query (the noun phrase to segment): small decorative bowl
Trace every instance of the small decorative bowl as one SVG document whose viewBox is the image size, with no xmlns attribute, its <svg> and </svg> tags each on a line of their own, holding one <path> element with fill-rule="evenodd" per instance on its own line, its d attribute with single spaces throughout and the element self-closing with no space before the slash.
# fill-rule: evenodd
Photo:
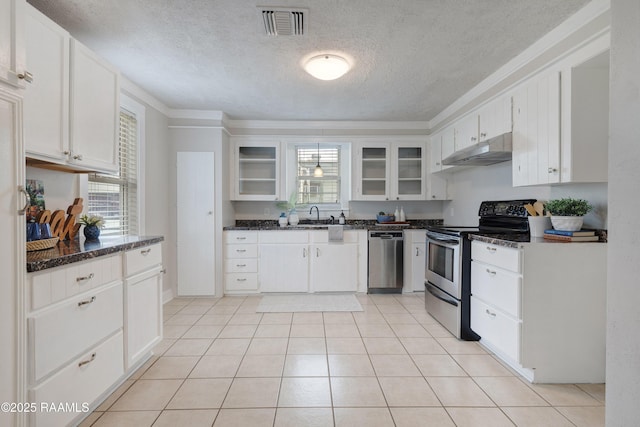
<svg viewBox="0 0 640 427">
<path fill-rule="evenodd" d="M 395 220 L 395 216 L 393 215 L 377 215 L 377 222 L 379 223 L 383 223 L 394 222 Z"/>
</svg>

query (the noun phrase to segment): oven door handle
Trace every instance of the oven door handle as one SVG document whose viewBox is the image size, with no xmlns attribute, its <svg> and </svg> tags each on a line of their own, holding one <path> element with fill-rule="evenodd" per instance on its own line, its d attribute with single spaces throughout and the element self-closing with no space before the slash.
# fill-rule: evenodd
<svg viewBox="0 0 640 427">
<path fill-rule="evenodd" d="M 426 288 L 428 292 L 436 298 L 444 302 L 456 307 L 458 306 L 458 302 L 455 299 L 451 298 L 446 298 L 442 296 L 437 294 L 435 290 L 433 285 L 429 283 L 425 283 Z"/>
<path fill-rule="evenodd" d="M 431 242 L 438 245 L 445 247 L 455 248 L 459 246 L 459 242 L 458 240 L 448 239 L 444 240 L 446 239 L 435 238 L 428 236 L 427 238 L 427 242 Z"/>
</svg>

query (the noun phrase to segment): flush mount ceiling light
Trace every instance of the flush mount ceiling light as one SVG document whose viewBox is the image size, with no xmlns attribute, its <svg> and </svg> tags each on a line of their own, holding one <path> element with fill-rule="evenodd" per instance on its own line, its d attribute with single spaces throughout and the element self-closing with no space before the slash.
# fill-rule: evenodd
<svg viewBox="0 0 640 427">
<path fill-rule="evenodd" d="M 339 78 L 349 71 L 350 66 L 346 59 L 340 56 L 332 54 L 322 54 L 311 58 L 305 63 L 304 68 L 306 71 L 314 77 L 321 80 L 333 80 Z"/>
</svg>

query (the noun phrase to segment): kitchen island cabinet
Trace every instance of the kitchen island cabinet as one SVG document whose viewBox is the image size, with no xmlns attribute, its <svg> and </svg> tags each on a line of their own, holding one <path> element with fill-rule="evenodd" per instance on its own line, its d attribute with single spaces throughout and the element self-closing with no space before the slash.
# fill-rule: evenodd
<svg viewBox="0 0 640 427">
<path fill-rule="evenodd" d="M 606 265 L 607 245 L 603 243 L 557 243 L 537 242 L 504 245 L 489 238 L 472 236 L 471 307 L 471 328 L 481 336 L 481 343 L 531 382 L 562 383 L 599 383 L 605 381 L 606 277 Z"/>
</svg>

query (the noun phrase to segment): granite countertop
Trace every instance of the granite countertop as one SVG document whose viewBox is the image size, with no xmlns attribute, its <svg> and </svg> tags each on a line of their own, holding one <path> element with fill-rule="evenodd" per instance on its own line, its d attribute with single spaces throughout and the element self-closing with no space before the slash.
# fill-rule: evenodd
<svg viewBox="0 0 640 427">
<path fill-rule="evenodd" d="M 440 219 L 429 219 L 427 220 L 409 220 L 407 224 L 396 224 L 382 225 L 373 220 L 348 220 L 344 226 L 344 230 L 387 230 L 392 231 L 410 229 L 424 229 L 429 225 L 438 225 L 444 222 Z M 273 220 L 237 220 L 235 226 L 230 226 L 224 227 L 223 231 L 246 230 L 280 230 L 284 231 L 299 230 L 324 230 L 328 229 L 329 224 L 320 224 L 312 227 L 306 226 L 290 226 L 280 227 L 277 221 Z"/>
<path fill-rule="evenodd" d="M 565 244 L 568 242 L 544 239 L 543 237 L 532 237 L 528 234 L 523 235 L 505 234 L 469 234 L 469 240 L 475 240 L 495 245 L 513 248 L 520 248 L 525 243 L 561 244 Z M 606 230 L 599 230 L 595 233 L 599 236 L 600 240 L 596 242 L 581 242 L 583 243 L 606 243 Z M 572 242 L 575 243 L 581 243 L 579 242 Z"/>
<path fill-rule="evenodd" d="M 52 248 L 45 250 L 27 252 L 27 272 L 34 272 L 82 261 L 119 252 L 151 245 L 165 240 L 163 236 L 105 236 L 94 242 L 86 241 L 81 236 L 79 239 L 70 241 L 62 241 Z"/>
</svg>

